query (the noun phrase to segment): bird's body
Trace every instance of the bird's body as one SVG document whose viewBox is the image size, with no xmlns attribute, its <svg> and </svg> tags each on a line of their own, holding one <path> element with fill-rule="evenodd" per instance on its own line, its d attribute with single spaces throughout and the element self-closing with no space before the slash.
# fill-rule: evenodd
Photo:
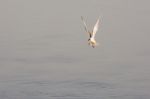
<svg viewBox="0 0 150 99">
<path fill-rule="evenodd" d="M 87 28 L 87 26 L 82 16 L 81 17 L 81 18 L 83 22 L 85 27 L 85 31 L 89 34 L 88 44 L 94 48 L 96 48 L 94 47 L 98 45 L 95 39 L 95 35 L 98 30 L 99 24 L 99 18 L 97 21 L 94 27 L 92 32 L 90 32 Z"/>
<path fill-rule="evenodd" d="M 92 45 L 93 49 L 97 44 L 96 40 L 94 38 L 90 38 L 88 42 L 91 47 Z"/>
</svg>

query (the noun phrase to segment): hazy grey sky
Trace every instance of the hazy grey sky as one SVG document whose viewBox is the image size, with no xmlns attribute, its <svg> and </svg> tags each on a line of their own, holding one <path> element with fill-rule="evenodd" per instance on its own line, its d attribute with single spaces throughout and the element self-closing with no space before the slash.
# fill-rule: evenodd
<svg viewBox="0 0 150 99">
<path fill-rule="evenodd" d="M 31 55 L 30 53 L 37 55 L 37 53 L 42 53 L 39 55 L 45 55 L 46 53 L 53 54 L 51 53 L 62 54 L 69 54 L 73 55 L 77 53 L 81 53 L 85 55 L 92 51 L 97 57 L 118 58 L 118 59 L 126 57 L 127 59 L 133 57 L 139 58 L 144 57 L 149 57 L 150 53 L 149 39 L 150 35 L 149 22 L 150 24 L 150 9 L 148 0 L 60 0 L 1 0 L 0 3 L 0 49 L 1 47 L 0 54 L 6 57 L 8 57 L 22 54 Z M 97 40 L 101 45 L 95 49 L 91 49 L 87 44 L 88 35 L 84 32 L 83 25 L 80 18 L 81 15 L 85 17 L 86 20 L 89 27 L 93 26 L 95 22 L 99 15 L 101 19 L 100 28 L 96 36 Z"/>
</svg>

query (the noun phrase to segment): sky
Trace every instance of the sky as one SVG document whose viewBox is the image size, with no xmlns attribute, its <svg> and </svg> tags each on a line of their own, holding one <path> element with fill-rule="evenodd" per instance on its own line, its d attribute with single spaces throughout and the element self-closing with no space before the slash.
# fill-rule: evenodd
<svg viewBox="0 0 150 99">
<path fill-rule="evenodd" d="M 70 58 L 73 57 L 85 59 L 89 57 L 87 60 L 90 60 L 90 57 L 96 57 L 94 59 L 111 60 L 148 60 L 150 55 L 149 36 L 150 36 L 149 31 L 150 14 L 149 11 L 150 9 L 148 0 L 141 1 L 141 0 L 104 0 L 97 0 L 87 1 L 83 0 L 79 1 L 67 0 L 60 1 L 56 0 L 19 0 L 1 0 L 0 7 L 1 16 L 0 19 L 0 51 L 1 57 L 5 59 L 19 57 L 24 57 L 26 58 L 31 57 L 58 56 L 62 56 Z M 83 24 L 80 18 L 82 15 L 87 23 L 88 27 L 92 28 L 96 21 L 100 15 L 100 25 L 99 30 L 96 35 L 96 40 L 100 45 L 94 49 L 90 47 L 87 43 L 88 35 L 84 32 Z"/>
</svg>

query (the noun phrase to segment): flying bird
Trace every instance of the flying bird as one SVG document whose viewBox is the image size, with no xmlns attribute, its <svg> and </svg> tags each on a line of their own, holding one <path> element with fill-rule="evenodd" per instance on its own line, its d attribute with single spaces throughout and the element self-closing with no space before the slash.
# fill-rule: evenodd
<svg viewBox="0 0 150 99">
<path fill-rule="evenodd" d="M 94 26 L 92 31 L 89 31 L 87 27 L 86 23 L 83 17 L 81 15 L 81 18 L 83 22 L 85 30 L 89 35 L 88 44 L 94 48 L 96 48 L 94 47 L 98 45 L 98 44 L 95 39 L 96 32 L 98 31 L 99 23 L 99 17 L 97 20 L 95 25 Z"/>
</svg>

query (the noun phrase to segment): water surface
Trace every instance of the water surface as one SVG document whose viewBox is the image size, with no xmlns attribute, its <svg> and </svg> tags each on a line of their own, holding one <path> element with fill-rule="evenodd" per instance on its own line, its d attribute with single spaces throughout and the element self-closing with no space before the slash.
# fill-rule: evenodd
<svg viewBox="0 0 150 99">
<path fill-rule="evenodd" d="M 63 1 L 54 0 L 48 1 L 50 0 L 8 0 L 6 1 L 2 0 L 0 3 L 0 10 L 1 14 L 0 19 L 0 98 L 3 99 L 149 99 L 150 85 L 150 62 L 149 31 L 150 13 L 149 1 L 133 0 L 96 0 L 88 1 L 84 0 L 78 1 L 63 0 Z M 87 44 L 88 35 L 84 31 L 83 25 L 80 18 L 81 15 L 85 17 L 89 27 L 92 27 L 95 23 L 99 15 L 101 19 L 100 29 L 97 34 L 96 38 L 100 45 L 94 49 Z"/>
</svg>

